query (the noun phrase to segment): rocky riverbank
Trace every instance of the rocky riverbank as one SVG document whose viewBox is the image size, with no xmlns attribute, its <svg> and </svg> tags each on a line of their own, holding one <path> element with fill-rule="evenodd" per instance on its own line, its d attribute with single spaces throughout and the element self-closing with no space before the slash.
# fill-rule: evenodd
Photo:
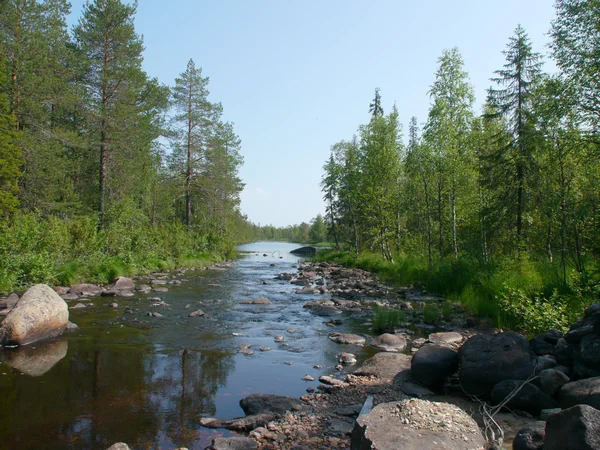
<svg viewBox="0 0 600 450">
<path fill-rule="evenodd" d="M 514 435 L 514 449 L 540 449 L 546 433 L 546 448 L 564 448 L 550 445 L 563 434 L 580 436 L 581 448 L 599 448 L 597 421 L 600 393 L 600 305 L 592 305 L 566 335 L 553 330 L 529 340 L 518 334 L 494 329 L 472 317 L 462 308 L 415 288 L 392 288 L 372 277 L 368 272 L 320 263 L 300 265 L 295 272 L 277 274 L 276 279 L 294 285 L 298 298 L 307 298 L 304 307 L 330 327 L 328 338 L 340 348 L 329 374 L 320 376 L 318 388 L 309 387 L 307 394 L 298 399 L 271 395 L 253 395 L 240 401 L 246 416 L 235 419 L 203 418 L 200 424 L 208 428 L 226 428 L 242 434 L 237 438 L 217 438 L 210 448 L 261 449 L 435 448 L 466 449 L 511 448 Z M 185 272 L 155 274 L 136 280 L 121 278 L 109 286 L 80 285 L 53 288 L 73 308 L 86 308 L 99 294 L 115 302 L 142 293 L 160 292 L 186 283 Z M 373 327 L 375 318 L 374 307 L 403 311 L 403 321 L 387 328 L 385 333 L 350 334 L 338 328 L 347 321 L 358 320 Z M 271 305 L 266 297 L 240 301 L 251 308 Z M 357 354 L 366 347 L 374 355 L 356 367 Z M 0 301 L 9 311 L 17 305 L 18 296 L 13 295 Z M 248 344 L 239 351 L 249 357 L 254 353 Z M 205 317 L 204 311 L 194 310 L 188 317 Z M 214 266 L 215 270 L 228 270 L 229 263 Z M 432 304 L 437 314 L 426 314 Z M 60 330 L 67 328 L 61 315 Z M 169 306 L 157 299 L 156 306 Z M 302 380 L 313 380 L 308 373 Z M 267 287 L 271 281 L 260 280 Z"/>
</svg>

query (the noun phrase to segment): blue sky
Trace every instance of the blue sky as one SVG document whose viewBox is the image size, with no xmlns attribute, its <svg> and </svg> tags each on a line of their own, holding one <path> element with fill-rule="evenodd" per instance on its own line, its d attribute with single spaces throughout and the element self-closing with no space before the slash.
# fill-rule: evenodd
<svg viewBox="0 0 600 450">
<path fill-rule="evenodd" d="M 410 117 L 416 115 L 420 123 L 425 122 L 429 105 L 428 90 L 434 79 L 437 59 L 443 50 L 457 46 L 462 54 L 480 107 L 494 71 L 504 64 L 502 51 L 519 22 L 527 30 L 536 51 L 546 54 L 550 24 L 554 16 L 553 0 L 431 0 L 427 1 L 377 0 L 139 0 L 136 28 L 143 35 L 146 48 L 144 66 L 148 74 L 171 86 L 191 57 L 210 79 L 211 100 L 223 103 L 225 119 L 233 122 L 242 140 L 242 153 L 246 161 L 239 174 L 247 185 L 242 195 L 242 210 L 252 222 L 281 226 L 308 221 L 324 210 L 319 184 L 330 146 L 339 140 L 351 138 L 360 123 L 368 122 L 368 107 L 376 87 L 380 88 L 386 113 L 396 101 L 406 133 Z M 71 25 L 77 22 L 84 0 L 72 0 Z M 547 60 L 545 68 L 552 72 L 554 65 Z"/>
</svg>

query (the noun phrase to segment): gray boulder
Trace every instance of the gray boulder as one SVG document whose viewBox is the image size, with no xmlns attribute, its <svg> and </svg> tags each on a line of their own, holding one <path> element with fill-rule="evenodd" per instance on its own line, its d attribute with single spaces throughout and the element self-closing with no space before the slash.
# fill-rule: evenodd
<svg viewBox="0 0 600 450">
<path fill-rule="evenodd" d="M 547 369 L 540 372 L 539 377 L 540 385 L 543 392 L 552 397 L 559 391 L 561 387 L 570 381 L 569 377 L 562 372 L 554 369 Z"/>
<path fill-rule="evenodd" d="M 574 353 L 573 370 L 575 378 L 587 378 L 600 376 L 600 336 L 596 334 L 590 334 L 583 337 L 580 342 Z"/>
<path fill-rule="evenodd" d="M 272 303 L 266 298 L 262 297 L 263 298 L 248 299 L 241 302 L 239 303 L 241 304 L 260 305 L 268 305 Z"/>
<path fill-rule="evenodd" d="M 353 334 L 349 334 L 333 332 L 329 334 L 329 339 L 337 343 L 344 344 L 348 344 L 362 346 L 364 345 L 366 341 L 363 337 Z"/>
<path fill-rule="evenodd" d="M 0 326 L 0 341 L 2 345 L 26 345 L 41 340 L 61 335 L 66 329 L 69 318 L 68 304 L 49 286 L 42 284 L 38 284 L 29 289 L 6 317 Z"/>
<path fill-rule="evenodd" d="M 132 290 L 136 288 L 135 283 L 132 279 L 125 277 L 118 277 L 115 281 L 113 288 L 113 289 L 120 290 Z"/>
<path fill-rule="evenodd" d="M 565 409 L 580 404 L 584 404 L 589 405 L 597 409 L 600 409 L 600 377 L 594 377 L 564 384 L 559 392 L 559 400 L 561 408 Z"/>
<path fill-rule="evenodd" d="M 372 376 L 383 381 L 390 381 L 396 378 L 402 378 L 398 381 L 407 380 L 410 376 L 410 370 L 412 357 L 404 354 L 396 353 L 381 352 L 366 360 L 361 367 L 354 371 L 353 374 L 359 376 Z"/>
<path fill-rule="evenodd" d="M 549 416 L 546 425 L 546 432 L 543 450 L 596 450 L 600 449 L 600 411 L 588 405 L 578 405 L 573 407 Z"/>
<path fill-rule="evenodd" d="M 114 444 L 106 450 L 130 450 L 130 447 L 126 444 L 122 442 L 120 442 Z"/>
<path fill-rule="evenodd" d="M 573 365 L 575 346 L 567 341 L 563 338 L 560 338 L 557 343 L 554 349 L 554 355 L 558 364 L 569 367 Z"/>
<path fill-rule="evenodd" d="M 513 450 L 542 450 L 544 445 L 545 429 L 546 425 L 546 421 L 537 421 L 526 426 L 519 431 L 515 437 L 513 443 Z"/>
<path fill-rule="evenodd" d="M 407 344 L 406 338 L 403 335 L 396 334 L 385 333 L 379 336 L 378 336 L 373 339 L 373 347 L 379 350 L 387 352 L 398 352 L 402 351 L 406 348 Z"/>
<path fill-rule="evenodd" d="M 356 450 L 370 450 L 374 449 L 385 450 L 399 449 L 406 450 L 440 449 L 451 450 L 472 450 L 484 448 L 485 442 L 477 423 L 464 411 L 453 404 L 429 402 L 425 400 L 412 399 L 399 402 L 383 403 L 375 406 L 371 412 L 358 416 L 351 438 L 351 449 Z"/>
<path fill-rule="evenodd" d="M 307 409 L 307 405 L 301 401 L 293 397 L 265 394 L 253 394 L 240 400 L 240 405 L 246 415 L 251 415 L 265 413 L 283 414 L 287 411 L 299 411 Z"/>
<path fill-rule="evenodd" d="M 509 409 L 517 409 L 529 412 L 537 417 L 543 409 L 549 409 L 559 407 L 558 402 L 543 392 L 533 384 L 527 383 L 521 387 L 506 405 Z M 519 380 L 506 380 L 497 384 L 493 389 L 491 393 L 491 401 L 496 405 L 504 401 L 508 396 L 512 394 L 514 390 L 524 383 Z"/>
<path fill-rule="evenodd" d="M 530 377 L 534 371 L 529 351 L 529 343 L 526 338 L 516 332 L 505 332 L 496 334 L 479 334 L 468 339 L 459 351 L 459 377 L 463 388 L 468 394 L 481 396 L 490 394 L 495 385 L 504 380 L 524 380 Z"/>
<path fill-rule="evenodd" d="M 411 368 L 412 378 L 419 383 L 432 389 L 439 390 L 443 387 L 446 378 L 454 374 L 458 369 L 458 356 L 457 352 L 447 347 L 432 344 L 421 347 L 414 355 L 412 359 Z"/>
<path fill-rule="evenodd" d="M 80 295 L 96 295 L 101 293 L 104 289 L 96 285 L 84 283 L 80 284 L 77 284 L 70 287 L 70 293 Z"/>
</svg>

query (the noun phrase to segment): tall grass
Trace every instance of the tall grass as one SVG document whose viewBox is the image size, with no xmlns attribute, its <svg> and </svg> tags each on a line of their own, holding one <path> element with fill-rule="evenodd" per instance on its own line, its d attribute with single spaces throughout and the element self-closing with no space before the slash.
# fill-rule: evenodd
<svg viewBox="0 0 600 450">
<path fill-rule="evenodd" d="M 357 258 L 346 252 L 322 251 L 317 253 L 316 260 L 335 262 L 348 267 L 364 269 L 379 275 L 383 280 L 404 286 L 421 286 L 429 292 L 439 294 L 451 301 L 460 303 L 477 316 L 490 318 L 497 326 L 509 329 L 517 329 L 530 334 L 537 331 L 536 321 L 547 327 L 552 324 L 563 329 L 567 320 L 573 321 L 597 296 L 588 293 L 600 292 L 600 271 L 596 281 L 586 279 L 584 284 L 574 270 L 566 287 L 562 281 L 559 266 L 543 261 L 534 261 L 524 254 L 484 264 L 470 257 L 437 261 L 431 270 L 425 258 L 401 255 L 397 256 L 394 263 L 387 261 L 377 254 L 363 254 Z M 440 314 L 439 310 L 426 312 L 429 320 Z M 554 311 L 548 321 L 549 310 Z M 447 311 L 442 310 L 442 315 L 446 315 Z"/>
<path fill-rule="evenodd" d="M 407 316 L 406 312 L 401 310 L 377 306 L 373 308 L 374 314 L 372 324 L 373 331 L 380 332 L 392 331 L 407 321 Z"/>
</svg>

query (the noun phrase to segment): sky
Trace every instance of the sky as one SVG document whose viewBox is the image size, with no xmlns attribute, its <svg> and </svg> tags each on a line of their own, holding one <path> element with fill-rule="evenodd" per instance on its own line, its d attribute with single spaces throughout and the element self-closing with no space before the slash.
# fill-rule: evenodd
<svg viewBox="0 0 600 450">
<path fill-rule="evenodd" d="M 536 52 L 548 55 L 548 32 L 554 13 L 554 0 L 424 0 L 420 1 L 388 0 L 139 0 L 135 24 L 137 32 L 145 38 L 144 71 L 171 86 L 191 57 L 209 79 L 210 100 L 223 104 L 225 120 L 233 122 L 242 142 L 243 167 L 239 170 L 246 187 L 241 195 L 241 209 L 254 224 L 284 226 L 309 221 L 324 210 L 320 185 L 323 167 L 335 142 L 352 138 L 359 125 L 369 121 L 368 109 L 376 87 L 380 88 L 385 113 L 396 103 L 406 135 L 410 118 L 415 115 L 420 123 L 425 122 L 430 102 L 428 91 L 434 80 L 437 62 L 444 49 L 458 47 L 475 90 L 479 111 L 494 71 L 502 68 L 505 61 L 502 51 L 519 23 L 527 30 Z M 72 0 L 71 26 L 78 22 L 85 0 Z M 553 72 L 554 66 L 547 56 L 545 70 Z"/>
</svg>

